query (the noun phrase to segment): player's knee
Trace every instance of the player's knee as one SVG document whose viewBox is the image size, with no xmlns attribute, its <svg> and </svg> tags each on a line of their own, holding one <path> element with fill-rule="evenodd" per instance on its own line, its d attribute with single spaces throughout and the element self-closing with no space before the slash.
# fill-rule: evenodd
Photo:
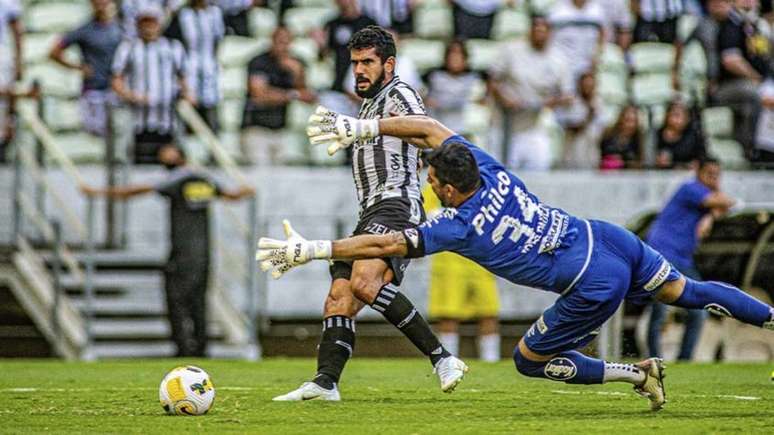
<svg viewBox="0 0 774 435">
<path fill-rule="evenodd" d="M 532 361 L 525 357 L 520 351 L 518 345 L 514 348 L 513 357 L 516 368 L 518 372 L 525 376 L 532 377 L 545 377 L 544 374 L 545 361 Z"/>
<path fill-rule="evenodd" d="M 353 295 L 361 301 L 367 304 L 371 304 L 375 300 L 382 283 L 377 280 L 359 276 L 353 276 L 350 282 L 350 288 Z"/>
<path fill-rule="evenodd" d="M 352 295 L 343 295 L 339 294 L 337 295 L 329 294 L 325 300 L 324 309 L 324 316 L 327 317 L 335 315 L 347 316 L 351 317 L 355 313 L 351 313 L 355 304 Z"/>
</svg>

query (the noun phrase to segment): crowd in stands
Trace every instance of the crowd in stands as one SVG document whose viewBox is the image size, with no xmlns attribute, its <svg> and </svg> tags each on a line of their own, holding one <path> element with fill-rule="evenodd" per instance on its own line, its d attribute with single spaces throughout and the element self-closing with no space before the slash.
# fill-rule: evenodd
<svg viewBox="0 0 774 435">
<path fill-rule="evenodd" d="M 83 130 L 96 136 L 105 135 L 106 111 L 118 103 L 131 108 L 134 119 L 134 144 L 131 159 L 136 163 L 156 163 L 156 150 L 188 133 L 176 117 L 175 101 L 187 99 L 215 133 L 238 127 L 236 154 L 242 162 L 261 166 L 292 163 L 288 144 L 298 139 L 299 114 L 321 104 L 348 114 L 357 114 L 360 99 L 354 94 L 347 43 L 352 33 L 374 23 L 391 29 L 399 43 L 397 75 L 422 93 L 429 112 L 456 131 L 472 136 L 496 152 L 514 169 L 540 170 L 557 169 L 685 168 L 710 153 L 725 161 L 729 154 L 743 156 L 744 167 L 774 165 L 774 17 L 770 0 L 152 0 L 91 0 L 92 17 L 78 26 L 61 32 L 47 49 L 51 60 L 82 75 L 80 106 Z M 35 93 L 14 83 L 31 83 L 24 74 L 25 26 L 35 19 L 24 10 L 42 5 L 33 1 L 0 0 L 0 141 L 4 158 L 13 132 L 13 100 Z M 733 133 L 716 141 L 716 125 L 726 112 Z M 240 59 L 226 65 L 222 51 L 228 49 L 239 53 L 227 57 Z M 238 121 L 226 100 L 240 102 Z M 81 55 L 77 57 L 67 49 L 76 46 Z"/>
</svg>

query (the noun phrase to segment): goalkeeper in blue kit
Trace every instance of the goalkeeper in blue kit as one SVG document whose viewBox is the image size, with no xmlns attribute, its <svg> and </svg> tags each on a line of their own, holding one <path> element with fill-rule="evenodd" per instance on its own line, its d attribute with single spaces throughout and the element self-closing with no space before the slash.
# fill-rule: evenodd
<svg viewBox="0 0 774 435">
<path fill-rule="evenodd" d="M 774 330 L 774 309 L 734 287 L 724 283 L 695 281 L 682 275 L 656 251 L 625 229 L 602 221 L 582 219 L 540 202 L 517 176 L 488 154 L 427 116 L 410 116 L 368 120 L 352 118 L 321 108 L 311 117 L 307 132 L 313 145 L 347 147 L 355 140 L 370 138 L 382 134 L 398 137 L 419 147 L 433 149 L 428 158 L 428 182 L 446 209 L 443 213 L 417 227 L 385 235 L 362 235 L 335 241 L 307 241 L 284 222 L 287 241 L 261 238 L 256 256 L 262 268 L 277 278 L 290 269 L 315 259 L 352 259 L 398 257 L 416 258 L 443 251 L 450 251 L 471 259 L 493 273 L 514 283 L 557 293 L 561 295 L 530 328 L 514 350 L 513 357 L 518 371 L 524 375 L 577 384 L 599 384 L 609 382 L 627 382 L 633 384 L 636 392 L 649 399 L 652 410 L 660 410 L 666 401 L 663 380 L 665 366 L 659 358 L 650 358 L 635 364 L 613 363 L 589 357 L 577 351 L 592 341 L 605 321 L 613 315 L 624 299 L 643 304 L 653 297 L 664 303 L 692 309 L 724 308 L 718 311 L 752 325 Z"/>
</svg>

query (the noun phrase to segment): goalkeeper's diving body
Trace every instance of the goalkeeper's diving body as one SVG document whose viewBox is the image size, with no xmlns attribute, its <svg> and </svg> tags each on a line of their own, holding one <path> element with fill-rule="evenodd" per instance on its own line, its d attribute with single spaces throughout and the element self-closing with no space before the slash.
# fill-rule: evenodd
<svg viewBox="0 0 774 435">
<path fill-rule="evenodd" d="M 311 118 L 308 133 L 313 144 L 346 146 L 354 140 L 379 134 L 391 135 L 433 150 L 428 157 L 428 182 L 446 208 L 445 212 L 417 227 L 385 235 L 362 235 L 335 241 L 306 241 L 285 222 L 288 241 L 261 238 L 256 258 L 264 270 L 271 269 L 275 278 L 291 268 L 314 259 L 351 259 L 397 257 L 417 258 L 442 251 L 451 251 L 475 261 L 496 275 L 515 283 L 561 294 L 532 326 L 514 349 L 513 357 L 518 371 L 524 375 L 577 384 L 599 384 L 609 382 L 633 383 L 636 392 L 649 399 L 652 410 L 660 410 L 666 400 L 663 382 L 664 366 L 660 359 L 650 358 L 635 364 L 613 363 L 589 357 L 577 351 L 592 341 L 603 323 L 613 315 L 624 299 L 642 303 L 653 297 L 664 303 L 687 308 L 711 309 L 755 326 L 774 330 L 774 309 L 732 286 L 717 282 L 701 282 L 682 276 L 660 254 L 623 228 L 606 222 L 577 218 L 560 209 L 544 204 L 528 190 L 522 181 L 491 156 L 429 117 L 399 117 L 377 120 L 354 119 L 320 108 Z"/>
</svg>

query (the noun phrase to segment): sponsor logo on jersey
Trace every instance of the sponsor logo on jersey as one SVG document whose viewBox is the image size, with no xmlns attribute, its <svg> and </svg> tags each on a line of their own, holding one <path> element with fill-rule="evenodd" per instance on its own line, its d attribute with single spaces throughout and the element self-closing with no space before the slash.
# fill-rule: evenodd
<svg viewBox="0 0 774 435">
<path fill-rule="evenodd" d="M 561 357 L 557 357 L 550 360 L 545 366 L 544 371 L 545 376 L 551 379 L 559 381 L 567 381 L 575 377 L 577 373 L 577 367 L 573 361 L 567 358 Z"/>
<path fill-rule="evenodd" d="M 409 229 L 405 230 L 404 229 L 404 234 L 407 240 L 412 246 L 414 248 L 418 248 L 419 246 L 419 235 L 417 230 L 412 228 Z"/>
<path fill-rule="evenodd" d="M 535 324 L 540 334 L 544 334 L 548 331 L 548 327 L 545 322 L 544 319 L 543 315 L 541 315 Z"/>
<path fill-rule="evenodd" d="M 732 317 L 730 311 L 721 305 L 716 303 L 710 303 L 703 308 L 713 314 L 726 317 Z"/>
<path fill-rule="evenodd" d="M 667 279 L 672 269 L 670 264 L 664 259 L 658 271 L 644 286 L 644 290 L 649 291 L 654 291 L 663 284 Z"/>
</svg>

